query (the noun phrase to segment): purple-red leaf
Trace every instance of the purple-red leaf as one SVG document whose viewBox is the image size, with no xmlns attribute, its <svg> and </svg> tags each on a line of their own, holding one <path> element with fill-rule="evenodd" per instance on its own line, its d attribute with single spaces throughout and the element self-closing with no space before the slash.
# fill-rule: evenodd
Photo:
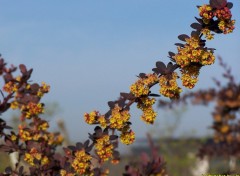
<svg viewBox="0 0 240 176">
<path fill-rule="evenodd" d="M 227 6 L 230 10 L 233 6 L 233 3 L 229 2 L 228 1 Z"/>
<path fill-rule="evenodd" d="M 150 93 L 149 96 L 156 97 L 160 97 L 160 95 L 158 94 Z"/>
<path fill-rule="evenodd" d="M 128 100 L 131 100 L 135 98 L 133 94 L 131 93 L 126 93 L 122 92 L 121 91 L 120 96 Z"/>
<path fill-rule="evenodd" d="M 202 25 L 198 23 L 193 23 L 190 25 L 193 29 L 200 30 L 202 29 Z"/>
<path fill-rule="evenodd" d="M 81 142 L 77 142 L 79 143 L 76 143 L 76 147 L 79 151 L 80 150 L 83 148 L 83 144 Z"/>
<path fill-rule="evenodd" d="M 211 7 L 215 8 L 220 9 L 226 6 L 227 4 L 227 0 L 210 0 L 210 3 Z"/>
<path fill-rule="evenodd" d="M 157 62 L 156 63 L 156 67 L 160 69 L 166 69 L 166 66 L 163 62 L 159 61 Z"/>
<path fill-rule="evenodd" d="M 108 105 L 110 108 L 111 109 L 113 109 L 115 106 L 115 102 L 111 101 L 110 102 L 109 100 Z"/>
<path fill-rule="evenodd" d="M 186 41 L 187 38 L 189 38 L 189 36 L 185 34 L 182 34 L 178 36 L 178 39 L 182 41 Z"/>
<path fill-rule="evenodd" d="M 168 53 L 170 57 L 176 56 L 174 55 L 176 54 L 170 51 Z"/>
<path fill-rule="evenodd" d="M 140 73 L 138 77 L 142 78 L 146 78 L 146 74 L 144 73 Z"/>
<path fill-rule="evenodd" d="M 180 43 L 175 43 L 175 45 L 180 47 L 184 47 L 184 44 Z"/>
<path fill-rule="evenodd" d="M 24 64 L 20 64 L 19 67 L 20 70 L 22 74 L 23 74 L 27 72 L 27 69 L 25 65 Z"/>
<path fill-rule="evenodd" d="M 110 138 L 110 140 L 114 140 L 118 138 L 118 136 L 116 135 L 111 135 Z"/>
<path fill-rule="evenodd" d="M 83 145 L 85 149 L 87 146 L 88 148 L 88 146 L 90 142 L 89 140 L 86 140 Z"/>
</svg>

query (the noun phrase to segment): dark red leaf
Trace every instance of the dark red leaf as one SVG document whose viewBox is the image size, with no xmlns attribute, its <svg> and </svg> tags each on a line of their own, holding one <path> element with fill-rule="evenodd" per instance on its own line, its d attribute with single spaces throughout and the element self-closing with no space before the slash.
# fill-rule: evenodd
<svg viewBox="0 0 240 176">
<path fill-rule="evenodd" d="M 84 145 L 84 148 L 88 147 L 88 146 L 90 142 L 89 140 L 86 140 L 83 145 Z"/>
<path fill-rule="evenodd" d="M 167 72 L 168 74 L 171 73 L 179 67 L 177 64 L 172 65 L 174 64 L 171 62 L 169 62 L 167 66 Z"/>
<path fill-rule="evenodd" d="M 105 134 L 108 135 L 109 131 L 107 127 L 103 130 L 104 135 Z"/>
<path fill-rule="evenodd" d="M 118 151 L 114 150 L 113 153 L 113 157 L 114 159 L 118 159 L 119 161 L 120 157 L 120 153 Z"/>
<path fill-rule="evenodd" d="M 140 73 L 138 77 L 142 78 L 146 78 L 146 74 L 144 73 Z"/>
<path fill-rule="evenodd" d="M 111 110 L 109 110 L 105 115 L 104 114 L 105 118 L 109 118 L 111 115 Z"/>
<path fill-rule="evenodd" d="M 110 140 L 115 140 L 119 137 L 116 135 L 111 135 L 110 138 Z"/>
<path fill-rule="evenodd" d="M 192 31 L 191 34 L 192 37 L 199 37 L 200 33 L 200 31 Z"/>
<path fill-rule="evenodd" d="M 21 64 L 20 63 L 19 68 L 22 74 L 25 74 L 27 71 L 26 66 L 23 64 Z"/>
<path fill-rule="evenodd" d="M 125 105 L 125 99 L 121 99 L 117 101 L 117 103 L 119 106 L 119 107 L 123 108 Z"/>
<path fill-rule="evenodd" d="M 160 95 L 158 94 L 150 93 L 149 96 L 156 97 L 160 97 Z"/>
<path fill-rule="evenodd" d="M 120 92 L 120 96 L 128 100 L 131 100 L 135 98 L 133 94 L 131 93 L 126 93 L 122 92 L 121 94 Z"/>
<path fill-rule="evenodd" d="M 176 54 L 170 51 L 168 53 L 170 57 L 176 56 L 174 55 Z"/>
<path fill-rule="evenodd" d="M 98 133 L 102 133 L 102 128 L 100 126 L 96 126 L 94 130 L 96 134 Z"/>
<path fill-rule="evenodd" d="M 9 126 L 6 126 L 3 128 L 8 129 L 13 129 L 13 128 Z"/>
<path fill-rule="evenodd" d="M 202 25 L 198 23 L 193 23 L 190 25 L 193 29 L 200 30 L 202 29 Z"/>
<path fill-rule="evenodd" d="M 160 72 L 158 68 L 153 68 L 152 71 L 157 74 L 160 74 Z"/>
<path fill-rule="evenodd" d="M 7 74 L 4 75 L 4 80 L 6 83 L 12 80 L 13 80 L 13 76 L 12 75 L 7 73 Z"/>
<path fill-rule="evenodd" d="M 87 152 L 90 152 L 94 146 L 94 143 L 91 144 L 91 145 L 85 148 L 86 153 Z"/>
<path fill-rule="evenodd" d="M 185 34 L 182 34 L 178 36 L 178 39 L 182 41 L 186 41 L 187 38 L 189 38 L 189 36 Z"/>
<path fill-rule="evenodd" d="M 229 2 L 228 1 L 227 6 L 230 10 L 233 6 L 233 3 Z"/>
<path fill-rule="evenodd" d="M 163 70 L 166 69 L 166 66 L 163 62 L 159 61 L 157 62 L 156 63 L 156 67 Z"/>
<path fill-rule="evenodd" d="M 215 8 L 220 9 L 226 6 L 227 4 L 227 0 L 210 0 L 210 3 L 211 7 Z"/>
<path fill-rule="evenodd" d="M 184 44 L 180 43 L 175 43 L 175 45 L 180 47 L 184 47 Z"/>
<path fill-rule="evenodd" d="M 81 150 L 83 148 L 83 144 L 81 142 L 77 142 L 79 143 L 76 143 L 76 146 L 77 150 Z"/>
<path fill-rule="evenodd" d="M 201 24 L 203 24 L 203 20 L 200 18 L 195 17 L 196 20 Z"/>
<path fill-rule="evenodd" d="M 115 102 L 111 101 L 110 102 L 109 100 L 108 105 L 110 108 L 111 109 L 113 109 L 115 106 Z"/>
<path fill-rule="evenodd" d="M 76 151 L 76 147 L 74 146 L 68 146 L 69 149 L 73 151 Z"/>
<path fill-rule="evenodd" d="M 33 94 L 38 92 L 39 88 L 39 85 L 36 83 L 35 83 L 30 86 L 30 87 L 32 91 Z"/>
</svg>

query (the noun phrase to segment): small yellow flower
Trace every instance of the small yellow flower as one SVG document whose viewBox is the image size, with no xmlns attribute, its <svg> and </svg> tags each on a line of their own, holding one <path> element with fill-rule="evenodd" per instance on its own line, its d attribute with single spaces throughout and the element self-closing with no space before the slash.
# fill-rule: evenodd
<svg viewBox="0 0 240 176">
<path fill-rule="evenodd" d="M 75 152 L 75 157 L 71 165 L 72 165 L 72 166 L 77 173 L 83 175 L 87 174 L 88 170 L 90 170 L 90 168 L 91 162 L 90 162 L 92 158 L 89 154 L 86 153 L 84 149 L 80 150 Z"/>
<path fill-rule="evenodd" d="M 207 28 L 203 28 L 201 31 L 201 33 L 207 38 L 205 39 L 212 40 L 214 38 L 214 34 L 212 34 L 210 30 Z"/>
<path fill-rule="evenodd" d="M 206 24 L 208 24 L 211 19 L 212 19 L 214 15 L 212 9 L 213 8 L 209 5 L 205 5 L 207 4 L 204 5 L 199 7 L 199 15 L 203 18 L 203 22 Z"/>
<path fill-rule="evenodd" d="M 17 90 L 17 86 L 14 82 L 10 81 L 8 82 L 3 86 L 3 90 L 8 93 L 16 92 L 18 89 Z"/>
<path fill-rule="evenodd" d="M 11 101 L 10 108 L 13 109 L 17 109 L 19 105 L 17 101 L 13 101 L 12 103 Z"/>
<path fill-rule="evenodd" d="M 130 115 L 129 111 L 125 110 L 121 110 L 123 109 L 121 108 L 117 105 L 116 104 L 113 110 L 112 108 L 112 114 L 110 120 L 110 128 L 120 129 L 124 127 L 125 123 L 130 119 Z"/>
<path fill-rule="evenodd" d="M 43 131 L 49 128 L 49 126 L 48 122 L 45 121 L 38 126 L 38 130 L 43 130 Z"/>
<path fill-rule="evenodd" d="M 121 133 L 120 137 L 120 141 L 124 144 L 128 145 L 132 144 L 135 140 L 135 134 L 131 129 L 130 131 L 124 132 Z"/>
<path fill-rule="evenodd" d="M 37 104 L 32 102 L 29 102 L 27 106 L 22 106 L 21 111 L 25 111 L 26 117 L 27 118 L 29 119 L 33 116 L 40 115 L 38 114 L 44 113 L 44 109 L 42 104 L 40 103 Z"/>
<path fill-rule="evenodd" d="M 178 76 L 176 72 L 173 72 L 171 76 L 169 77 L 168 77 L 164 75 L 161 76 L 160 79 L 159 83 L 160 87 L 160 91 L 159 89 L 160 94 L 161 94 L 167 97 L 172 98 L 178 98 L 182 90 L 179 86 L 178 88 L 177 80 Z"/>
<path fill-rule="evenodd" d="M 106 128 L 107 124 L 107 122 L 104 115 L 100 115 L 97 120 L 103 128 Z"/>
<path fill-rule="evenodd" d="M 158 76 L 155 74 L 148 74 L 147 73 L 146 78 L 139 78 L 135 83 L 131 85 L 130 90 L 133 95 L 137 97 L 142 97 L 140 96 L 148 95 L 150 87 L 151 86 L 157 82 L 158 82 Z"/>
<path fill-rule="evenodd" d="M 182 74 L 181 78 L 183 86 L 188 88 L 191 89 L 194 87 L 198 80 L 198 78 L 199 72 L 201 67 L 199 66 L 187 66 L 189 67 L 185 67 L 181 69 L 181 74 Z"/>
<path fill-rule="evenodd" d="M 11 140 L 14 141 L 17 139 L 17 136 L 13 134 L 11 134 Z"/>
<path fill-rule="evenodd" d="M 40 161 L 42 158 L 42 154 L 38 152 L 39 151 L 35 148 L 32 148 L 29 153 L 25 153 L 24 160 L 30 164 L 30 165 L 34 166 L 35 164 L 34 163 L 34 159 L 36 159 Z"/>
<path fill-rule="evenodd" d="M 88 113 L 90 114 L 86 113 L 84 115 L 84 119 L 86 123 L 91 124 L 95 124 L 97 121 L 97 116 L 100 114 L 96 111 L 91 111 L 93 112 Z"/>
<path fill-rule="evenodd" d="M 96 152 L 99 157 L 102 161 L 108 161 L 111 157 L 112 159 L 113 150 L 113 146 L 110 141 L 110 136 L 108 135 L 103 135 L 102 137 L 96 140 L 96 142 L 95 146 Z"/>
</svg>

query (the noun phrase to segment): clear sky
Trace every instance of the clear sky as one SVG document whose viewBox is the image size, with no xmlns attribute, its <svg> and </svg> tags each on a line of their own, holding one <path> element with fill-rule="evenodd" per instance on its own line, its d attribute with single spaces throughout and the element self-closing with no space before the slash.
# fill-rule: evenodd
<svg viewBox="0 0 240 176">
<path fill-rule="evenodd" d="M 47 102 L 58 102 L 62 110 L 57 117 L 64 118 L 72 139 L 86 139 L 88 132 L 93 132 L 93 127 L 86 125 L 83 120 L 83 114 L 92 110 L 98 110 L 103 113 L 108 109 L 107 102 L 116 99 L 122 91 L 129 92 L 129 86 L 136 80 L 136 75 L 141 72 L 149 72 L 155 66 L 155 62 L 160 60 L 166 63 L 169 61 L 167 56 L 168 51 L 176 51 L 174 43 L 178 42 L 177 35 L 184 33 L 188 35 L 191 31 L 190 24 L 195 22 L 194 16 L 198 16 L 196 5 L 200 5 L 209 1 L 196 0 L 192 1 L 188 0 L 183 1 L 175 0 L 122 0 L 88 1 L 74 0 L 70 1 L 56 0 L 44 0 L 38 1 L 25 0 L 21 1 L 0 1 L 1 10 L 0 14 L 0 52 L 8 63 L 16 65 L 23 63 L 29 68 L 34 68 L 32 80 L 39 82 L 44 81 L 51 85 L 51 91 L 43 100 Z M 236 29 L 234 33 L 229 35 L 216 35 L 214 41 L 209 42 L 207 46 L 216 48 L 216 55 L 222 56 L 227 63 L 232 66 L 234 74 L 239 75 L 240 57 L 240 0 L 233 0 L 234 6 L 232 10 L 233 15 L 236 20 Z M 206 134 L 206 128 L 211 122 L 211 118 L 206 109 L 201 107 L 188 112 L 181 123 L 179 133 L 185 133 L 194 127 L 199 135 Z M 213 86 L 212 77 L 219 77 L 222 70 L 216 64 L 202 69 L 199 83 L 195 89 Z M 151 128 L 139 119 L 140 112 L 133 108 L 132 118 L 133 126 L 138 138 L 142 136 Z M 163 125 L 165 111 L 157 110 L 159 115 L 159 123 Z M 55 123 L 56 118 L 51 120 L 51 124 Z"/>
</svg>

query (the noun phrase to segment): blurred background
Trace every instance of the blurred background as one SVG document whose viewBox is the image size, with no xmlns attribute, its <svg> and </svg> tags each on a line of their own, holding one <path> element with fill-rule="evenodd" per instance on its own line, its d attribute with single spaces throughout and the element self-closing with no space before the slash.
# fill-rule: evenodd
<svg viewBox="0 0 240 176">
<path fill-rule="evenodd" d="M 34 1 L 27 0 L 23 1 L 0 1 L 1 10 L 0 21 L 0 52 L 8 64 L 18 65 L 23 63 L 29 68 L 33 68 L 32 80 L 39 83 L 43 81 L 51 85 L 51 91 L 42 99 L 48 108 L 47 114 L 52 130 L 57 130 L 57 120 L 63 120 L 69 135 L 69 141 L 73 142 L 86 140 L 89 132 L 93 132 L 94 127 L 85 124 L 82 114 L 95 110 L 105 113 L 108 109 L 107 102 L 118 98 L 120 92 L 129 92 L 130 85 L 136 81 L 136 76 L 141 72 L 150 73 L 156 61 L 169 62 L 168 51 L 177 52 L 174 43 L 179 42 L 177 38 L 178 34 L 191 34 L 190 24 L 195 22 L 194 16 L 198 16 L 198 10 L 196 6 L 209 2 L 205 0 L 192 1 L 164 0 L 160 1 L 156 0 L 148 1 L 144 0 L 120 1 L 80 1 L 74 0 L 70 2 L 61 0 L 55 1 Z M 208 108 L 200 106 L 196 107 L 179 107 L 176 111 L 156 109 L 158 113 L 158 119 L 154 125 L 148 125 L 140 120 L 140 112 L 133 106 L 132 111 L 132 127 L 136 134 L 137 146 L 145 145 L 144 139 L 148 131 L 156 140 L 160 139 L 165 140 L 170 138 L 174 139 L 193 138 L 191 150 L 181 152 L 177 155 L 172 152 L 186 147 L 178 147 L 165 152 L 166 158 L 177 157 L 183 166 L 170 166 L 174 168 L 183 168 L 187 165 L 192 163 L 193 156 L 197 149 L 197 144 L 207 136 L 211 135 L 211 131 L 207 128 L 212 122 L 211 113 L 213 106 Z M 240 59 L 240 23 L 240 1 L 234 1 L 234 6 L 232 10 L 233 17 L 236 21 L 236 29 L 233 34 L 216 36 L 214 40 L 207 42 L 207 46 L 216 48 L 215 55 L 222 57 L 227 64 L 231 66 L 235 76 L 239 74 Z M 218 64 L 202 68 L 196 90 L 203 88 L 214 87 L 212 77 L 219 78 L 222 71 Z M 127 155 L 132 154 L 132 147 L 120 146 L 121 151 Z M 2 116 L 5 120 L 17 116 L 16 112 L 10 112 Z M 173 144 L 163 142 L 167 149 Z M 177 140 L 179 145 L 185 142 Z M 158 93 L 158 87 L 153 90 Z M 174 171 L 176 176 L 179 171 Z M 183 90 L 186 92 L 191 90 Z"/>
</svg>

